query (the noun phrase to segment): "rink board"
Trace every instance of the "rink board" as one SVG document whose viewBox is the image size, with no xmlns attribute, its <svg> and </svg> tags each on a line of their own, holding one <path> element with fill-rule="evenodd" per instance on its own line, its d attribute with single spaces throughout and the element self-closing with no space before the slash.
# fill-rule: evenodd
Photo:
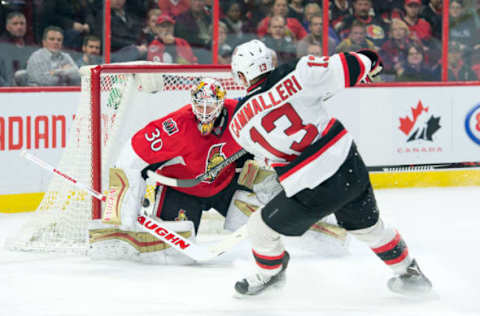
<svg viewBox="0 0 480 316">
<path fill-rule="evenodd" d="M 372 88 L 350 88 L 327 101 L 327 110 L 340 119 L 353 136 L 366 165 L 391 165 L 470 161 L 477 161 L 480 156 L 480 99 L 477 86 L 461 86 L 457 87 L 396 87 L 374 88 L 375 98 L 372 99 Z M 19 152 L 26 150 L 55 166 L 58 162 L 63 151 L 79 100 L 80 93 L 71 91 L 51 93 L 0 93 L 0 102 L 3 106 L 0 116 L 0 173 L 3 179 L 0 183 L 0 212 L 18 212 L 35 210 L 51 179 L 51 174 L 24 159 L 19 158 Z M 392 174 L 383 173 L 370 175 L 375 188 L 389 188 L 480 185 L 480 176 L 476 170 L 398 173 Z M 188 102 L 188 94 L 182 94 L 177 101 L 157 108 L 160 116 L 175 110 L 179 105 Z M 158 104 L 155 95 L 147 95 L 137 101 L 141 104 Z"/>
<path fill-rule="evenodd" d="M 384 173 L 374 173 L 370 174 L 372 184 L 375 189 L 402 188 L 423 187 L 438 187 L 461 186 L 480 186 L 480 170 L 462 170 L 442 171 L 420 172 Z M 37 208 L 40 203 L 44 193 L 27 193 L 21 194 L 0 195 L 0 212 L 5 213 L 15 213 L 33 211 Z"/>
</svg>

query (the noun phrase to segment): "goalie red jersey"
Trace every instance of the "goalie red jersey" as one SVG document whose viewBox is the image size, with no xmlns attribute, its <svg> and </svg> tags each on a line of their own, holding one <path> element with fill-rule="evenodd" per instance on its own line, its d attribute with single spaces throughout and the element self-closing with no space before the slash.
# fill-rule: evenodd
<svg viewBox="0 0 480 316">
<path fill-rule="evenodd" d="M 152 122 L 136 133 L 132 139 L 132 146 L 134 151 L 142 160 L 158 169 L 161 174 L 170 177 L 182 179 L 196 178 L 217 165 L 241 149 L 235 142 L 226 126 L 234 111 L 237 101 L 226 98 L 219 126 L 214 127 L 216 131 L 208 135 L 201 135 L 198 129 L 197 123 L 190 104 L 185 106 L 180 109 Z M 227 186 L 235 175 L 236 164 L 232 163 L 221 171 L 216 178 L 206 180 L 194 187 L 188 188 L 174 188 L 177 190 L 194 196 L 205 197 L 213 196 Z"/>
</svg>

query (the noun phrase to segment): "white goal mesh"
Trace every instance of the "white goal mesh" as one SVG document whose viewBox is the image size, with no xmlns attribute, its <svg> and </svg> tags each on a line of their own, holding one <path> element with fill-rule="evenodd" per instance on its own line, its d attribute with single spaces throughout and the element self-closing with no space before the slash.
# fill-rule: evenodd
<svg viewBox="0 0 480 316">
<path fill-rule="evenodd" d="M 190 102 L 189 91 L 201 78 L 212 77 L 222 82 L 229 98 L 237 97 L 243 94 L 242 88 L 235 84 L 228 67 L 220 66 L 185 66 L 163 65 L 148 63 L 105 65 L 81 69 L 82 83 L 80 102 L 73 124 L 69 131 L 68 142 L 57 169 L 98 191 L 105 193 L 108 186 L 108 170 L 117 157 L 120 147 L 139 129 L 152 120 L 165 115 Z M 85 253 L 88 247 L 88 227 L 93 219 L 100 219 L 102 204 L 60 177 L 54 176 L 38 209 L 29 221 L 16 236 L 9 238 L 6 245 L 9 249 Z M 143 87 L 139 87 L 138 78 L 145 73 L 152 74 L 158 93 L 145 93 Z"/>
</svg>

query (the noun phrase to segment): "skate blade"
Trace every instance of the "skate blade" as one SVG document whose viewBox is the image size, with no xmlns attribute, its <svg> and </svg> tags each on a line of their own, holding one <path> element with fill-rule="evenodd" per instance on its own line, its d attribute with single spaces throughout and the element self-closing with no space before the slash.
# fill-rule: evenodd
<svg viewBox="0 0 480 316">
<path fill-rule="evenodd" d="M 238 299 L 243 299 L 256 297 L 260 296 L 264 297 L 266 296 L 275 295 L 275 293 L 282 292 L 280 291 L 284 288 L 286 281 L 286 276 L 284 275 L 278 280 L 274 283 L 254 293 L 248 294 L 244 294 L 237 292 L 234 288 L 234 292 L 232 296 L 232 297 Z"/>
</svg>

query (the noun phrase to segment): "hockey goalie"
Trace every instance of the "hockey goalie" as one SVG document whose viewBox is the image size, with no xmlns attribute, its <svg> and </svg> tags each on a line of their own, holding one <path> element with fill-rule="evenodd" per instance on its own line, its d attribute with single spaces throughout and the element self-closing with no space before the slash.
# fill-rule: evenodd
<svg viewBox="0 0 480 316">
<path fill-rule="evenodd" d="M 181 179 L 194 179 L 215 167 L 241 149 L 233 139 L 227 127 L 237 104 L 236 100 L 226 98 L 226 91 L 218 81 L 206 77 L 191 90 L 191 103 L 161 118 L 153 120 L 137 132 L 123 147 L 114 168 L 111 169 L 106 205 L 102 215 L 102 224 L 93 226 L 89 231 L 90 246 L 89 255 L 93 258 L 120 258 L 152 263 L 177 264 L 191 263 L 192 259 L 177 251 L 139 227 L 137 217 L 141 212 L 154 219 L 191 241 L 195 241 L 201 223 L 202 213 L 213 208 L 225 218 L 224 228 L 232 232 L 244 225 L 251 213 L 256 211 L 282 190 L 273 171 L 262 167 L 247 155 L 226 166 L 214 177 L 208 178 L 193 187 L 176 187 L 159 184 L 146 176 L 149 170 L 169 177 Z M 344 253 L 346 233 L 341 229 L 324 221 L 313 225 L 308 234 L 302 237 L 301 245 L 331 249 L 332 245 L 341 249 L 336 253 Z M 143 91 L 154 92 L 158 90 L 151 75 L 145 74 L 136 78 Z"/>
</svg>

